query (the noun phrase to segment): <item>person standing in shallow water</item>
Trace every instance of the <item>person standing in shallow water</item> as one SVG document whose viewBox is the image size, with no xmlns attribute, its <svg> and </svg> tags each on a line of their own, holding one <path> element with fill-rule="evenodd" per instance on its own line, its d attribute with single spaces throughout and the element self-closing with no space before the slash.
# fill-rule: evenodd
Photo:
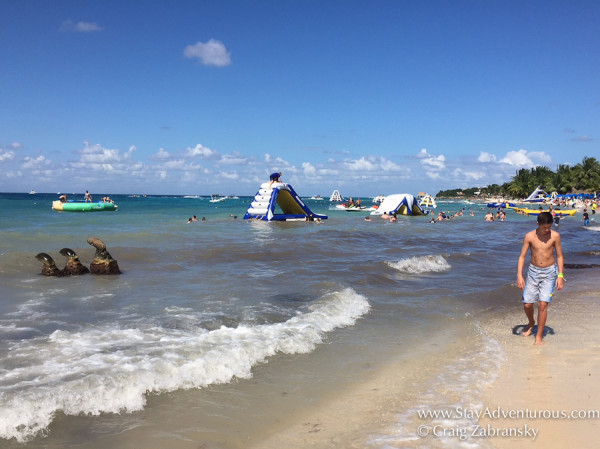
<svg viewBox="0 0 600 449">
<path fill-rule="evenodd" d="M 520 255 L 518 259 L 517 276 L 517 285 L 523 292 L 522 299 L 525 313 L 528 319 L 528 324 L 522 333 L 523 337 L 531 335 L 535 323 L 534 316 L 534 303 L 538 303 L 538 327 L 534 344 L 543 345 L 543 334 L 547 317 L 547 310 L 555 290 L 561 290 L 564 285 L 564 258 L 561 243 L 560 234 L 552 230 L 553 218 L 550 212 L 541 212 L 537 219 L 538 227 L 525 235 Z M 531 248 L 531 258 L 526 281 L 523 277 L 523 270 L 527 253 Z"/>
</svg>

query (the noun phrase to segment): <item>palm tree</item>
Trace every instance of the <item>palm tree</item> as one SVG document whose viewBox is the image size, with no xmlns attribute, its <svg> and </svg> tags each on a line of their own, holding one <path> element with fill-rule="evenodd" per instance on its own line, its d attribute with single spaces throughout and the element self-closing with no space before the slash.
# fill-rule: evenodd
<svg viewBox="0 0 600 449">
<path fill-rule="evenodd" d="M 573 171 L 575 183 L 575 188 L 578 190 L 586 190 L 595 191 L 600 190 L 600 163 L 594 157 L 584 157 L 582 162 L 574 166 Z"/>
<path fill-rule="evenodd" d="M 574 175 L 573 170 L 571 166 L 564 164 L 560 164 L 557 168 L 556 174 L 555 175 L 554 182 L 556 189 L 559 193 L 564 194 L 571 193 L 575 185 Z"/>
<path fill-rule="evenodd" d="M 547 192 L 551 192 L 557 189 L 554 184 L 555 174 L 551 169 L 545 166 L 539 166 L 531 169 L 531 175 L 533 179 L 535 184 L 543 187 Z"/>
<path fill-rule="evenodd" d="M 531 181 L 532 180 L 530 171 L 524 168 L 519 170 L 513 178 L 508 185 L 508 190 L 511 196 L 515 198 L 520 197 L 527 197 L 532 190 L 530 187 Z"/>
</svg>

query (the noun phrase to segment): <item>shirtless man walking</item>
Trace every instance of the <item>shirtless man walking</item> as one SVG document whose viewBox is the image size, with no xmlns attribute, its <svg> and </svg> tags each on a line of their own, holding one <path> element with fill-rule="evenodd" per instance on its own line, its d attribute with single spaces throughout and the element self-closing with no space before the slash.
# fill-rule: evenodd
<svg viewBox="0 0 600 449">
<path fill-rule="evenodd" d="M 520 255 L 518 260 L 517 285 L 523 292 L 522 300 L 525 313 L 529 321 L 521 335 L 530 336 L 535 323 L 534 316 L 534 303 L 538 302 L 538 326 L 534 345 L 541 345 L 547 316 L 547 308 L 552 299 L 554 290 L 561 290 L 564 285 L 564 277 L 563 272 L 564 260 L 559 232 L 552 230 L 553 216 L 548 212 L 541 212 L 537 219 L 538 227 L 525 235 Z M 523 277 L 523 270 L 527 253 L 531 248 L 531 258 L 526 281 Z"/>
</svg>

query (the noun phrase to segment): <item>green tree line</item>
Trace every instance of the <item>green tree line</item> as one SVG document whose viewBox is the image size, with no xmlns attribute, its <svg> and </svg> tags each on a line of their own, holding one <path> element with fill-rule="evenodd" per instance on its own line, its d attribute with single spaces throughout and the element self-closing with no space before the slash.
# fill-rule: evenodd
<svg viewBox="0 0 600 449">
<path fill-rule="evenodd" d="M 558 165 L 556 172 L 545 166 L 540 166 L 530 169 L 519 169 L 511 180 L 501 185 L 495 184 L 480 188 L 441 190 L 435 197 L 475 196 L 475 192 L 480 191 L 480 195 L 501 196 L 509 196 L 515 198 L 523 198 L 528 196 L 536 187 L 540 186 L 548 193 L 556 191 L 560 194 L 579 193 L 583 192 L 587 193 L 600 192 L 600 162 L 592 157 L 584 157 L 581 163 L 572 166 L 564 164 Z"/>
</svg>

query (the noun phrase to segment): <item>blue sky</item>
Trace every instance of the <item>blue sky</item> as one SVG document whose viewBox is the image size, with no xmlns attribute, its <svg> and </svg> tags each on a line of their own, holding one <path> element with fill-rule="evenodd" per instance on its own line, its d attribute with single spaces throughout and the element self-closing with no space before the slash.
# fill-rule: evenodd
<svg viewBox="0 0 600 449">
<path fill-rule="evenodd" d="M 600 155 L 600 3 L 596 1 L 477 0 L 473 1 L 341 1 L 283 0 L 259 1 L 1 0 L 0 13 L 0 191 L 136 193 L 253 195 L 275 170 L 302 195 L 329 195 L 333 189 L 355 196 L 426 191 L 434 194 L 443 189 L 506 183 L 520 168 L 580 163 L 584 156 Z"/>
</svg>

